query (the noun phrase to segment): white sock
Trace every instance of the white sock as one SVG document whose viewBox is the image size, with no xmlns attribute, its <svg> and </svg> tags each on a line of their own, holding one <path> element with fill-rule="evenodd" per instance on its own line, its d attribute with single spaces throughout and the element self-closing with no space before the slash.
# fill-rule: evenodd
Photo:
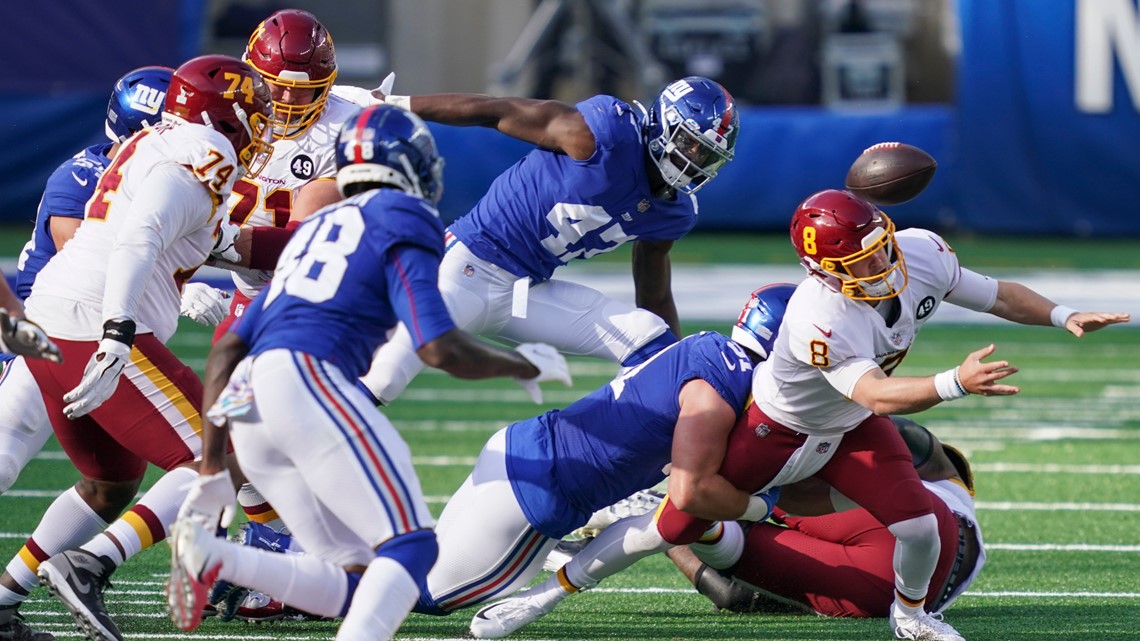
<svg viewBox="0 0 1140 641">
<path fill-rule="evenodd" d="M 896 604 L 910 609 L 912 617 L 921 610 L 929 588 L 929 584 L 940 554 L 941 541 L 939 537 L 937 519 L 933 513 L 892 524 L 889 529 L 897 539 L 893 560 L 895 575 Z M 899 598 L 906 599 L 900 603 Z"/>
<path fill-rule="evenodd" d="M 266 550 L 219 541 L 224 546 L 223 563 L 218 577 L 229 582 L 263 592 L 287 604 L 306 612 L 328 617 L 340 616 L 347 598 L 348 583 L 347 576 L 343 568 L 309 555 L 275 553 Z"/>
<path fill-rule="evenodd" d="M 175 519 L 182 503 L 188 494 L 191 484 L 198 476 L 197 470 L 179 466 L 160 477 L 141 499 L 103 532 L 81 547 L 94 555 L 107 557 L 117 566 L 141 551 L 166 538 L 169 526 Z"/>
<path fill-rule="evenodd" d="M 337 641 L 387 641 L 392 638 L 418 599 L 420 592 L 415 581 L 403 566 L 394 560 L 386 557 L 377 557 L 371 562 L 362 577 L 349 609 L 335 637 Z"/>
<path fill-rule="evenodd" d="M 598 582 L 629 567 L 639 559 L 673 547 L 658 534 L 654 511 L 642 515 L 620 519 L 604 530 L 569 562 L 563 568 L 565 578 L 577 589 L 587 589 L 596 586 Z"/>
<path fill-rule="evenodd" d="M 60 552 L 77 546 L 107 527 L 107 523 L 97 515 L 72 487 L 55 499 L 45 512 L 32 535 L 6 567 L 6 571 L 25 592 L 29 592 L 40 583 L 36 572 L 43 561 Z M 0 593 L 0 606 L 20 602 L 24 597 L 12 601 L 12 595 L 20 593 L 9 591 Z"/>
<path fill-rule="evenodd" d="M 740 558 L 743 552 L 745 543 L 743 530 L 737 522 L 733 521 L 716 523 L 709 531 L 713 533 L 708 541 L 704 535 L 699 541 L 689 545 L 695 555 L 704 563 L 715 569 L 722 570 L 732 567 Z"/>
</svg>

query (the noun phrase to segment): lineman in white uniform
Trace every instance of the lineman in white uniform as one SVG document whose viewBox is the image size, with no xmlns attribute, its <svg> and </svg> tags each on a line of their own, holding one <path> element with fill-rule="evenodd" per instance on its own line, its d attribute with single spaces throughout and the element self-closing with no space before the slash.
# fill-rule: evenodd
<svg viewBox="0 0 1140 641">
<path fill-rule="evenodd" d="M 85 479 L 137 485 L 149 462 L 168 471 L 135 506 L 79 550 L 58 553 L 83 541 L 60 541 L 39 568 L 40 578 L 62 599 L 93 639 L 123 638 L 103 606 L 101 589 L 114 568 L 137 552 L 163 539 L 196 473 L 194 462 L 201 450 L 198 413 L 202 390 L 200 378 L 163 345 L 177 327 L 182 286 L 213 251 L 224 211 L 221 207 L 237 177 L 260 170 L 270 154 L 272 104 L 267 85 L 249 65 L 227 56 L 201 56 L 185 63 L 173 74 L 161 126 L 139 132 L 123 144 L 113 163 L 103 174 L 76 235 L 41 272 L 25 307 L 62 349 L 63 364 L 28 360 L 59 441 Z"/>
</svg>

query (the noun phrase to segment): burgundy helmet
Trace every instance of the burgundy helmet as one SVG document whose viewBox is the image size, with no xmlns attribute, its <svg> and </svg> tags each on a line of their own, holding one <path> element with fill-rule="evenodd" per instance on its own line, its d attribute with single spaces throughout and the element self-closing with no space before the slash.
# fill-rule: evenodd
<svg viewBox="0 0 1140 641">
<path fill-rule="evenodd" d="M 166 96 L 164 113 L 184 121 L 206 125 L 220 132 L 229 140 L 248 177 L 256 176 L 264 167 L 272 152 L 273 103 L 268 86 L 254 69 L 238 59 L 223 55 L 206 55 L 189 60 L 174 71 Z"/>
<path fill-rule="evenodd" d="M 337 69 L 333 41 L 327 30 L 310 12 L 294 9 L 284 9 L 276 12 L 259 24 L 249 40 L 243 59 L 258 70 L 275 91 L 274 105 L 277 121 L 275 136 L 281 140 L 299 137 L 322 113 L 337 75 Z M 291 93 L 287 100 L 282 99 L 286 89 Z"/>
<path fill-rule="evenodd" d="M 878 208 L 846 191 L 826 190 L 811 195 L 799 205 L 792 218 L 790 232 L 792 244 L 809 274 L 820 279 L 831 288 L 857 300 L 878 300 L 896 297 L 908 285 L 904 259 L 895 239 L 893 222 Z M 885 250 L 885 255 L 879 256 L 880 250 Z"/>
</svg>

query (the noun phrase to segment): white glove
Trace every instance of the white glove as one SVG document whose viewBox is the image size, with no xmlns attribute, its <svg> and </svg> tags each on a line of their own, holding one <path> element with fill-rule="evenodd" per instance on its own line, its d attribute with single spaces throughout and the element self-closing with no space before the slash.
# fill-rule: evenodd
<svg viewBox="0 0 1140 641">
<path fill-rule="evenodd" d="M 209 326 L 217 326 L 227 315 L 229 310 L 230 294 L 202 283 L 188 283 L 184 286 L 181 301 L 180 314 L 202 325 Z"/>
<path fill-rule="evenodd" d="M 517 346 L 516 350 L 527 360 L 539 369 L 539 374 L 535 377 L 527 379 L 517 378 L 515 379 L 530 395 L 535 404 L 542 404 L 542 393 L 538 383 L 555 380 L 560 381 L 568 387 L 572 385 L 572 379 L 567 362 L 563 355 L 550 345 L 542 343 L 524 343 Z"/>
<path fill-rule="evenodd" d="M 85 415 L 96 409 L 112 396 L 117 387 L 121 373 L 130 358 L 131 346 L 114 339 L 103 338 L 96 351 L 89 361 L 85 368 L 83 377 L 79 385 L 64 395 L 63 401 L 70 404 L 64 407 L 65 416 L 69 419 L 74 419 Z"/>
<path fill-rule="evenodd" d="M 218 527 L 227 528 L 233 520 L 235 514 L 236 492 L 228 469 L 224 469 L 220 472 L 208 475 L 199 475 L 192 483 L 185 499 L 178 512 L 178 520 L 191 520 L 204 526 L 211 533 Z"/>
<path fill-rule="evenodd" d="M 211 251 L 210 256 L 215 259 L 237 264 L 242 259 L 235 246 L 237 239 L 240 234 L 241 227 L 225 220 L 220 226 L 214 247 Z"/>
<path fill-rule="evenodd" d="M 57 363 L 62 362 L 62 357 L 59 349 L 39 326 L 35 323 L 26 319 L 12 319 L 6 309 L 0 308 L 0 350 L 21 356 L 47 359 Z"/>
</svg>

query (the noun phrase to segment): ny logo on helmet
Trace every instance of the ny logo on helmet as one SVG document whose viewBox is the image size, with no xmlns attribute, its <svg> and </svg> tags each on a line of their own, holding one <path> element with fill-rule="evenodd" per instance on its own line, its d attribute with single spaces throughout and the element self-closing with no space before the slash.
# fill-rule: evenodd
<svg viewBox="0 0 1140 641">
<path fill-rule="evenodd" d="M 137 84 L 131 99 L 130 107 L 139 111 L 153 115 L 157 115 L 163 107 L 166 93 L 165 91 L 146 86 L 142 84 Z"/>
<path fill-rule="evenodd" d="M 684 79 L 680 79 L 671 84 L 663 90 L 663 95 L 670 100 L 675 102 L 682 97 L 693 91 L 695 89 Z"/>
</svg>

